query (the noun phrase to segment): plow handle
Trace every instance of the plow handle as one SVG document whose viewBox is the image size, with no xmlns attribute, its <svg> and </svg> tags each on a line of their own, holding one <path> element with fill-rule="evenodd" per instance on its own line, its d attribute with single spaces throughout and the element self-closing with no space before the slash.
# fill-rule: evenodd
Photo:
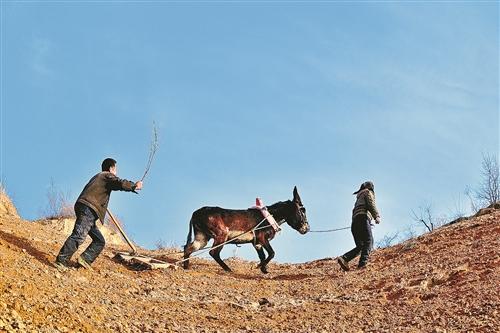
<svg viewBox="0 0 500 333">
<path fill-rule="evenodd" d="M 115 218 L 114 216 L 109 209 L 107 209 L 107 213 L 108 213 L 112 221 L 120 232 L 123 237 L 127 243 L 131 248 L 133 252 L 131 253 L 135 254 L 137 253 L 137 249 L 136 248 L 132 243 L 131 241 L 125 233 L 123 229 Z"/>
</svg>

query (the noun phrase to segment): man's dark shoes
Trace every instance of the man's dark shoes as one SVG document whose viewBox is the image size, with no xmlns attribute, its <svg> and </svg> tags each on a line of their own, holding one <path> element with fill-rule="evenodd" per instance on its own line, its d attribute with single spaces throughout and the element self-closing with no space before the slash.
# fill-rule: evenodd
<svg viewBox="0 0 500 333">
<path fill-rule="evenodd" d="M 341 256 L 340 258 L 339 256 L 337 260 L 339 264 L 343 271 L 349 271 L 349 266 L 347 261 Z"/>
<path fill-rule="evenodd" d="M 60 272 L 64 272 L 68 271 L 69 267 L 65 264 L 61 262 L 57 261 L 54 262 L 54 267 Z"/>
<path fill-rule="evenodd" d="M 77 261 L 79 266 L 85 269 L 92 270 L 92 268 L 90 264 L 91 263 L 88 263 L 85 259 L 80 256 Z"/>
</svg>

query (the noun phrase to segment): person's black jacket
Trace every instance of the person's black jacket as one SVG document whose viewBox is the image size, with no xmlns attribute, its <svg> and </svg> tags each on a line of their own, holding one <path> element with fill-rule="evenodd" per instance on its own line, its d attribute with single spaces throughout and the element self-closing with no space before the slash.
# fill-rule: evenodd
<svg viewBox="0 0 500 333">
<path fill-rule="evenodd" d="M 104 223 L 104 221 L 111 191 L 121 190 L 122 191 L 135 191 L 136 186 L 134 182 L 119 178 L 110 172 L 105 171 L 97 174 L 89 181 L 78 198 L 77 202 L 84 204 L 93 209 L 97 214 L 102 223 Z"/>
</svg>

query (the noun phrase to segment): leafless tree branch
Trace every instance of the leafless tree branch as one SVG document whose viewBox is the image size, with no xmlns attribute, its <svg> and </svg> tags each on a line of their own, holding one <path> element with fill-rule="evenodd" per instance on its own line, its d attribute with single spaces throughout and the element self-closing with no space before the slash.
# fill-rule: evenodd
<svg viewBox="0 0 500 333">
<path fill-rule="evenodd" d="M 141 179 L 141 181 L 143 181 L 148 173 L 149 171 L 155 155 L 158 148 L 158 134 L 155 122 L 153 122 L 153 127 L 152 138 L 150 148 L 149 155 L 146 167 L 144 174 Z"/>
<path fill-rule="evenodd" d="M 415 221 L 419 223 L 422 223 L 429 232 L 433 231 L 435 227 L 435 220 L 433 216 L 432 208 L 432 204 L 427 204 L 423 207 L 421 206 L 420 205 L 418 213 L 413 210 L 411 212 L 411 218 Z"/>
<path fill-rule="evenodd" d="M 497 156 L 492 154 L 483 154 L 482 166 L 481 175 L 482 179 L 478 187 L 475 191 L 475 196 L 480 202 L 486 206 L 488 206 L 500 201 L 500 174 L 498 160 Z"/>
<path fill-rule="evenodd" d="M 390 246 L 393 245 L 394 241 L 399 238 L 399 233 L 398 231 L 391 234 L 387 234 L 383 236 L 383 238 L 378 241 L 377 240 L 376 247 L 379 248 L 385 248 Z"/>
</svg>

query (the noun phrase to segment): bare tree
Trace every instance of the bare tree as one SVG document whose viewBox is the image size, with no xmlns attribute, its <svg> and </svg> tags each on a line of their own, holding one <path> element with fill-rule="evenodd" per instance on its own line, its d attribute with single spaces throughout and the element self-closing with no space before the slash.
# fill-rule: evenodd
<svg viewBox="0 0 500 333">
<path fill-rule="evenodd" d="M 462 198 L 460 193 L 459 192 L 457 199 L 456 197 L 454 203 L 454 207 L 451 211 L 450 209 L 450 215 L 451 219 L 455 220 L 464 217 L 466 214 L 466 210 L 464 206 Z"/>
<path fill-rule="evenodd" d="M 388 247 L 392 245 L 397 238 L 398 240 L 399 235 L 399 231 L 397 231 L 392 234 L 387 234 L 383 236 L 383 238 L 378 241 L 377 240 L 376 247 L 379 248 L 379 249 Z"/>
<path fill-rule="evenodd" d="M 483 204 L 487 206 L 494 204 L 500 201 L 500 175 L 498 159 L 496 155 L 492 154 L 483 154 L 482 166 L 481 175 L 482 179 L 478 187 L 475 191 L 475 195 L 478 200 Z"/>
<path fill-rule="evenodd" d="M 467 186 L 464 193 L 468 197 L 470 204 L 471 209 L 473 213 L 476 213 L 479 209 L 479 205 L 476 199 L 474 198 L 475 194 L 474 192 L 476 192 L 469 186 Z"/>
<path fill-rule="evenodd" d="M 449 217 L 444 214 L 439 216 L 435 216 L 433 211 L 432 204 L 429 203 L 419 207 L 418 213 L 413 210 L 411 212 L 411 218 L 420 224 L 423 224 L 426 229 L 430 232 L 443 225 L 447 224 Z"/>
<path fill-rule="evenodd" d="M 413 210 L 411 212 L 411 216 L 413 220 L 424 225 L 426 229 L 430 232 L 434 230 L 436 222 L 435 224 L 435 217 L 433 216 L 432 205 L 430 204 L 425 204 L 424 206 L 420 206 L 418 213 Z"/>
<path fill-rule="evenodd" d="M 160 239 L 157 240 L 155 244 L 155 249 L 160 251 L 164 251 L 167 250 L 171 252 L 175 250 L 181 248 L 173 241 L 168 241 L 168 242 L 160 238 Z"/>
<path fill-rule="evenodd" d="M 409 225 L 403 232 L 402 241 L 404 241 L 416 238 L 418 235 L 416 231 L 415 230 L 412 225 Z"/>
<path fill-rule="evenodd" d="M 166 249 L 167 247 L 166 242 L 161 238 L 156 241 L 155 246 L 156 250 L 160 250 L 161 251 Z"/>
<path fill-rule="evenodd" d="M 45 209 L 42 214 L 43 218 L 49 219 L 70 218 L 74 217 L 73 205 L 70 202 L 69 197 L 69 193 L 65 193 L 58 189 L 53 179 L 51 178 L 50 185 L 46 193 L 47 201 L 47 205 Z"/>
</svg>

